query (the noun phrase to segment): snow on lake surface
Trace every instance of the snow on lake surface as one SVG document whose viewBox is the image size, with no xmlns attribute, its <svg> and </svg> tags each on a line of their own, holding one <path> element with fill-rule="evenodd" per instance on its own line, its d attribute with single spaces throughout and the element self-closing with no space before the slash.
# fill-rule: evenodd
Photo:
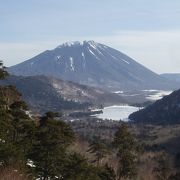
<svg viewBox="0 0 180 180">
<path fill-rule="evenodd" d="M 132 106 L 124 105 L 126 106 L 114 106 L 104 107 L 106 108 L 102 109 L 103 113 L 101 114 L 96 115 L 96 117 L 102 119 L 106 119 L 119 120 L 128 121 L 128 116 L 132 113 L 137 111 L 141 108 Z"/>
</svg>

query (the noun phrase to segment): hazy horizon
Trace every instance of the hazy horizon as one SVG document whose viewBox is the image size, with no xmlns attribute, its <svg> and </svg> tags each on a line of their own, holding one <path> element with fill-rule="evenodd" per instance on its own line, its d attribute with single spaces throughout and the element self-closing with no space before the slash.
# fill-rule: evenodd
<svg viewBox="0 0 180 180">
<path fill-rule="evenodd" d="M 74 2 L 68 0 L 64 1 L 54 0 L 35 1 L 37 0 L 25 1 L 19 0 L 14 2 L 9 0 L 5 1 L 1 1 L 0 13 L 1 25 L 0 33 L 3 35 L 0 38 L 0 59 L 4 60 L 5 66 L 11 66 L 27 60 L 48 49 L 52 49 L 61 44 L 68 41 L 74 41 L 93 40 L 99 43 L 105 44 L 126 54 L 153 71 L 159 73 L 180 73 L 180 60 L 179 62 L 180 53 L 179 49 L 180 43 L 180 25 L 179 21 L 180 17 L 180 1 L 159 0 L 158 2 L 154 0 L 149 1 L 137 0 L 113 0 L 110 2 L 106 0 L 99 0 L 98 2 L 94 0 L 90 1 L 78 0 Z"/>
</svg>

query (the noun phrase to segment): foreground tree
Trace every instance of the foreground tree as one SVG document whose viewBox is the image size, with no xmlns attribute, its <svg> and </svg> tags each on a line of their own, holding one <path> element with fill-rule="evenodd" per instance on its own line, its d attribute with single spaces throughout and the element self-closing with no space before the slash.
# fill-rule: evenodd
<svg viewBox="0 0 180 180">
<path fill-rule="evenodd" d="M 0 87 L 0 143 L 2 144 L 7 138 L 7 131 L 10 126 L 9 120 L 7 104 L 6 97 L 4 94 L 4 89 L 1 85 Z M 7 74 L 3 65 L 2 61 L 0 61 L 0 80 L 4 79 L 8 74 Z"/>
<path fill-rule="evenodd" d="M 104 166 L 103 165 L 101 172 L 100 170 L 100 175 L 98 176 L 100 176 L 102 180 L 116 180 L 116 175 L 114 169 L 107 164 Z"/>
<path fill-rule="evenodd" d="M 102 142 L 99 141 L 101 140 L 97 140 L 97 141 L 92 142 L 89 146 L 88 152 L 94 154 L 95 158 L 95 160 L 93 162 L 97 163 L 97 166 L 100 166 L 102 164 L 102 160 L 110 153 L 106 145 Z"/>
<path fill-rule="evenodd" d="M 25 102 L 21 101 L 17 101 L 11 104 L 7 103 L 6 99 L 5 102 L 0 104 L 0 157 L 1 165 L 12 165 L 16 162 L 17 164 L 17 160 L 22 162 L 20 163 L 26 165 L 26 161 L 25 157 L 27 153 L 31 148 L 35 126 L 34 121 L 32 121 L 30 117 L 26 114 L 26 106 Z M 9 98 L 4 98 L 7 99 Z"/>
<path fill-rule="evenodd" d="M 39 179 L 45 180 L 50 178 L 54 179 L 55 177 L 60 178 L 62 178 L 62 176 L 67 159 L 66 160 L 67 156 L 66 150 L 67 152 L 67 147 L 71 144 L 74 139 L 74 134 L 72 130 L 69 125 L 64 122 L 59 120 L 54 120 L 57 115 L 57 114 L 50 112 L 49 112 L 44 116 L 40 119 L 39 127 L 38 125 L 35 136 L 35 141 L 33 145 L 32 150 L 28 157 L 33 162 L 34 172 Z"/>
<path fill-rule="evenodd" d="M 7 73 L 6 68 L 7 67 L 3 66 L 3 63 L 1 59 L 0 61 L 0 79 L 3 79 L 7 77 L 8 75 L 8 71 Z"/>
<path fill-rule="evenodd" d="M 77 180 L 115 180 L 115 173 L 113 169 L 107 165 L 103 166 L 94 166 L 88 163 L 87 159 L 81 155 L 76 153 L 72 153 L 74 154 L 70 154 L 68 158 L 68 162 L 66 166 L 64 171 L 63 178 L 65 179 L 72 180 L 70 179 Z"/>
<path fill-rule="evenodd" d="M 136 167 L 137 165 L 138 147 L 137 143 L 135 139 L 131 133 L 129 131 L 127 124 L 123 123 L 115 134 L 113 145 L 117 148 L 117 156 L 119 161 L 119 165 L 117 170 L 117 174 L 118 180 L 123 179 L 130 178 L 135 178 L 137 173 L 137 169 Z"/>
<path fill-rule="evenodd" d="M 16 145 L 17 152 L 18 150 L 19 155 L 25 158 L 30 150 L 31 150 L 33 141 L 35 134 L 35 123 L 30 117 L 28 112 L 28 108 L 27 104 L 23 101 L 17 101 L 10 105 L 10 109 L 9 111 L 11 119 L 12 131 L 12 145 L 13 143 L 15 147 Z"/>
<path fill-rule="evenodd" d="M 14 121 L 15 118 L 18 119 L 20 118 L 18 117 L 14 117 L 18 115 L 17 114 L 13 114 L 11 105 L 20 99 L 20 95 L 16 90 L 16 89 L 11 87 L 11 86 L 4 87 L 0 86 L 0 164 L 3 165 L 1 166 L 10 165 L 17 161 L 19 155 L 19 151 L 18 144 L 13 137 L 15 126 L 13 125 Z M 8 76 L 8 73 L 6 71 L 4 66 L 3 65 L 2 61 L 0 61 L 0 79 L 3 79 Z M 27 118 L 25 111 L 22 111 L 21 114 Z M 15 108 L 18 109 L 18 107 Z M 17 97 L 19 98 L 14 98 Z M 21 137 L 20 133 L 19 134 Z"/>
</svg>

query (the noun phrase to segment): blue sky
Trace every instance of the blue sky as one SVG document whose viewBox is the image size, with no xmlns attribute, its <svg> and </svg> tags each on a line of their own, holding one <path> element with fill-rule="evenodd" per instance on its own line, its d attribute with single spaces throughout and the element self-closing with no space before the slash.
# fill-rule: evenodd
<svg viewBox="0 0 180 180">
<path fill-rule="evenodd" d="M 27 1 L 21 0 L 0 0 L 0 20 L 1 24 L 0 33 L 0 59 L 4 59 L 5 65 L 9 66 L 23 61 L 47 49 L 52 49 L 64 42 L 77 40 L 81 41 L 86 40 L 94 40 L 101 43 L 104 43 L 121 51 L 132 57 L 144 65 L 158 73 L 169 72 L 180 72 L 180 53 L 179 49 L 180 45 L 180 0 L 91 0 L 31 0 Z"/>
</svg>

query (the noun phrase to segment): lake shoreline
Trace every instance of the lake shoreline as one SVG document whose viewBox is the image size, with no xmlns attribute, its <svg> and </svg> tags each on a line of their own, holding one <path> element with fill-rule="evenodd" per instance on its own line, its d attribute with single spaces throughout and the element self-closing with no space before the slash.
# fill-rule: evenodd
<svg viewBox="0 0 180 180">
<path fill-rule="evenodd" d="M 106 120 L 105 119 L 120 121 L 120 120 L 128 122 L 129 120 L 128 118 L 130 114 L 139 110 L 143 108 L 127 105 L 111 105 L 113 106 L 108 106 L 103 108 L 102 111 L 104 113 L 100 114 L 96 114 L 92 116 L 99 118 L 100 119 Z"/>
</svg>

